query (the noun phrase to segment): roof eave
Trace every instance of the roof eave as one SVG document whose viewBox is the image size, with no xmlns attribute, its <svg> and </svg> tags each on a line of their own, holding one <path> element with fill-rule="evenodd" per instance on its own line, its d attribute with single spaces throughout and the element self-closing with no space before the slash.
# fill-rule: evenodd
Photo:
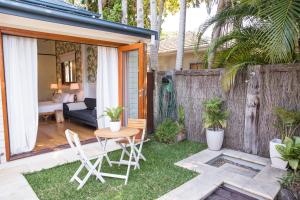
<svg viewBox="0 0 300 200">
<path fill-rule="evenodd" d="M 150 39 L 153 34 L 157 40 L 158 38 L 158 34 L 156 31 L 135 27 L 130 26 L 118 23 L 111 22 L 99 19 L 80 16 L 48 9 L 34 6 L 30 5 L 26 5 L 22 3 L 6 0 L 0 0 L 0 13 L 8 14 L 23 17 L 39 20 L 56 23 L 86 28 L 111 32 L 139 37 Z"/>
</svg>

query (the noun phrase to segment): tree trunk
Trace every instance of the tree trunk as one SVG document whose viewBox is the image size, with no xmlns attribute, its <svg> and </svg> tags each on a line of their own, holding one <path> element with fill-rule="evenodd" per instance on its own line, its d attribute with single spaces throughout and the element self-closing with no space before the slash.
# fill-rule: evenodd
<svg viewBox="0 0 300 200">
<path fill-rule="evenodd" d="M 122 22 L 123 24 L 127 24 L 128 22 L 128 10 L 127 12 L 128 9 L 127 0 L 122 0 L 121 5 L 122 3 Z"/>
<path fill-rule="evenodd" d="M 218 38 L 219 38 L 221 34 L 221 30 L 222 26 L 214 26 L 212 33 L 211 41 L 213 41 Z M 212 51 L 208 56 L 208 69 L 211 69 L 213 65 L 215 57 L 216 51 Z M 225 0 L 219 0 L 217 9 L 217 13 L 220 13 L 225 7 Z"/>
<path fill-rule="evenodd" d="M 102 6 L 103 8 L 102 4 L 103 4 L 102 0 L 98 0 L 98 12 L 101 16 L 100 15 L 100 19 L 103 19 L 103 11 Z"/>
<path fill-rule="evenodd" d="M 158 42 L 156 39 L 153 45 L 153 42 L 150 46 L 150 68 L 158 71 Z M 156 0 L 150 0 L 150 6 L 151 24 L 151 29 L 155 31 L 159 30 L 158 29 L 157 22 L 157 4 Z"/>
<path fill-rule="evenodd" d="M 180 14 L 179 25 L 179 29 L 177 45 L 176 65 L 176 70 L 181 70 L 183 66 L 184 49 L 185 35 L 186 16 L 186 0 L 180 0 Z"/>
<path fill-rule="evenodd" d="M 248 153 L 257 154 L 258 150 L 258 124 L 259 114 L 260 98 L 259 94 L 260 94 L 261 81 L 261 77 L 260 66 L 251 66 L 253 67 L 249 67 L 248 73 L 250 78 L 249 79 L 247 89 L 246 104 L 245 115 L 244 136 L 244 150 Z"/>
<path fill-rule="evenodd" d="M 145 28 L 144 27 L 144 10 L 143 6 L 144 8 L 143 0 L 137 0 L 137 7 L 136 5 L 137 9 L 137 27 Z"/>
<path fill-rule="evenodd" d="M 158 20 L 157 25 L 158 23 L 158 29 L 159 35 L 161 31 L 162 19 L 164 11 L 164 7 L 166 0 L 160 0 L 159 9 L 159 13 Z"/>
</svg>

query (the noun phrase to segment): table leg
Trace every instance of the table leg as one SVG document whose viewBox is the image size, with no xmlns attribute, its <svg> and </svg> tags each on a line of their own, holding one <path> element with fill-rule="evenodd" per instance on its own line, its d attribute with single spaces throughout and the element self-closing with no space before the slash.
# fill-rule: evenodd
<svg viewBox="0 0 300 200">
<path fill-rule="evenodd" d="M 107 154 L 106 148 L 107 144 L 107 140 L 105 137 L 104 142 L 104 146 L 102 143 L 102 139 L 98 137 L 96 137 L 98 142 L 102 148 L 103 153 L 104 151 L 104 156 L 106 159 L 110 167 L 112 167 L 112 164 Z"/>
<path fill-rule="evenodd" d="M 130 152 L 128 166 L 126 175 L 125 184 L 125 185 L 127 184 L 130 171 L 132 159 L 132 157 L 134 153 L 134 146 L 135 136 L 133 136 L 132 141 L 130 137 L 127 137 L 128 142 L 129 140 L 130 148 Z"/>
</svg>

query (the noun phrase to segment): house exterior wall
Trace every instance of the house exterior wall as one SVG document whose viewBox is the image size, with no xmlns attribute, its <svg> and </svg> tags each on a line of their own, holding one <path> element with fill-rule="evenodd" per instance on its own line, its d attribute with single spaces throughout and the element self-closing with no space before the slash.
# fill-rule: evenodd
<svg viewBox="0 0 300 200">
<path fill-rule="evenodd" d="M 159 57 L 159 70 L 162 71 L 167 71 L 175 69 L 176 61 L 176 51 L 175 53 L 169 54 L 160 54 Z M 188 70 L 190 69 L 190 65 L 191 63 L 195 63 L 199 62 L 199 59 L 197 59 L 197 56 L 195 56 L 194 52 L 186 52 L 184 55 L 183 66 L 183 70 Z"/>
<path fill-rule="evenodd" d="M 0 95 L 0 164 L 4 162 L 6 162 L 5 146 L 4 133 L 3 119 L 2 104 L 2 95 Z M 0 93 L 1 91 L 1 86 L 0 88 Z"/>
</svg>

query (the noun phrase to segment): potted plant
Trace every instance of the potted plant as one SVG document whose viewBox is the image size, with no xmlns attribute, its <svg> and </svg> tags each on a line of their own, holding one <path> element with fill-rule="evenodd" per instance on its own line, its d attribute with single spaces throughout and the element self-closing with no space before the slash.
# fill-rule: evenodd
<svg viewBox="0 0 300 200">
<path fill-rule="evenodd" d="M 224 128 L 226 127 L 227 121 L 226 121 L 229 115 L 228 111 L 223 111 L 222 108 L 222 104 L 223 104 L 222 100 L 218 98 L 215 98 L 204 102 L 203 126 L 206 130 L 206 136 L 208 147 L 211 150 L 217 151 L 221 149 L 223 143 L 224 135 Z"/>
<path fill-rule="evenodd" d="M 278 151 L 277 152 L 276 146 L 283 146 L 284 148 L 285 144 L 281 142 L 287 137 L 289 138 L 293 137 L 293 136 L 300 125 L 300 112 L 294 111 L 289 111 L 283 108 L 279 107 L 275 109 L 275 113 L 277 117 L 277 122 L 274 126 L 279 130 L 280 134 L 280 139 L 276 138 L 270 141 L 269 147 L 271 162 L 271 166 L 277 168 L 282 169 L 286 169 L 288 163 L 282 159 L 282 157 Z"/>
<path fill-rule="evenodd" d="M 286 137 L 283 142 L 284 145 L 278 145 L 277 144 L 276 149 L 279 153 L 281 155 L 282 159 L 288 163 L 288 171 L 280 180 L 280 181 L 282 188 L 279 194 L 279 199 L 299 199 L 300 197 L 300 176 L 299 172 L 300 166 L 300 137 L 296 137 L 290 138 L 291 137 Z M 286 197 L 290 197 L 291 198 L 286 198 Z"/>
<path fill-rule="evenodd" d="M 104 116 L 108 116 L 111 120 L 109 126 L 110 124 L 110 128 L 112 132 L 116 132 L 120 130 L 121 126 L 121 122 L 120 117 L 121 119 L 121 114 L 123 111 L 124 110 L 123 107 L 119 106 L 118 107 L 106 108 L 106 110 L 104 112 Z"/>
<path fill-rule="evenodd" d="M 179 142 L 185 140 L 186 138 L 185 121 L 185 113 L 184 108 L 181 104 L 178 108 L 178 118 L 177 123 L 180 130 L 176 137 L 176 141 Z"/>
</svg>

